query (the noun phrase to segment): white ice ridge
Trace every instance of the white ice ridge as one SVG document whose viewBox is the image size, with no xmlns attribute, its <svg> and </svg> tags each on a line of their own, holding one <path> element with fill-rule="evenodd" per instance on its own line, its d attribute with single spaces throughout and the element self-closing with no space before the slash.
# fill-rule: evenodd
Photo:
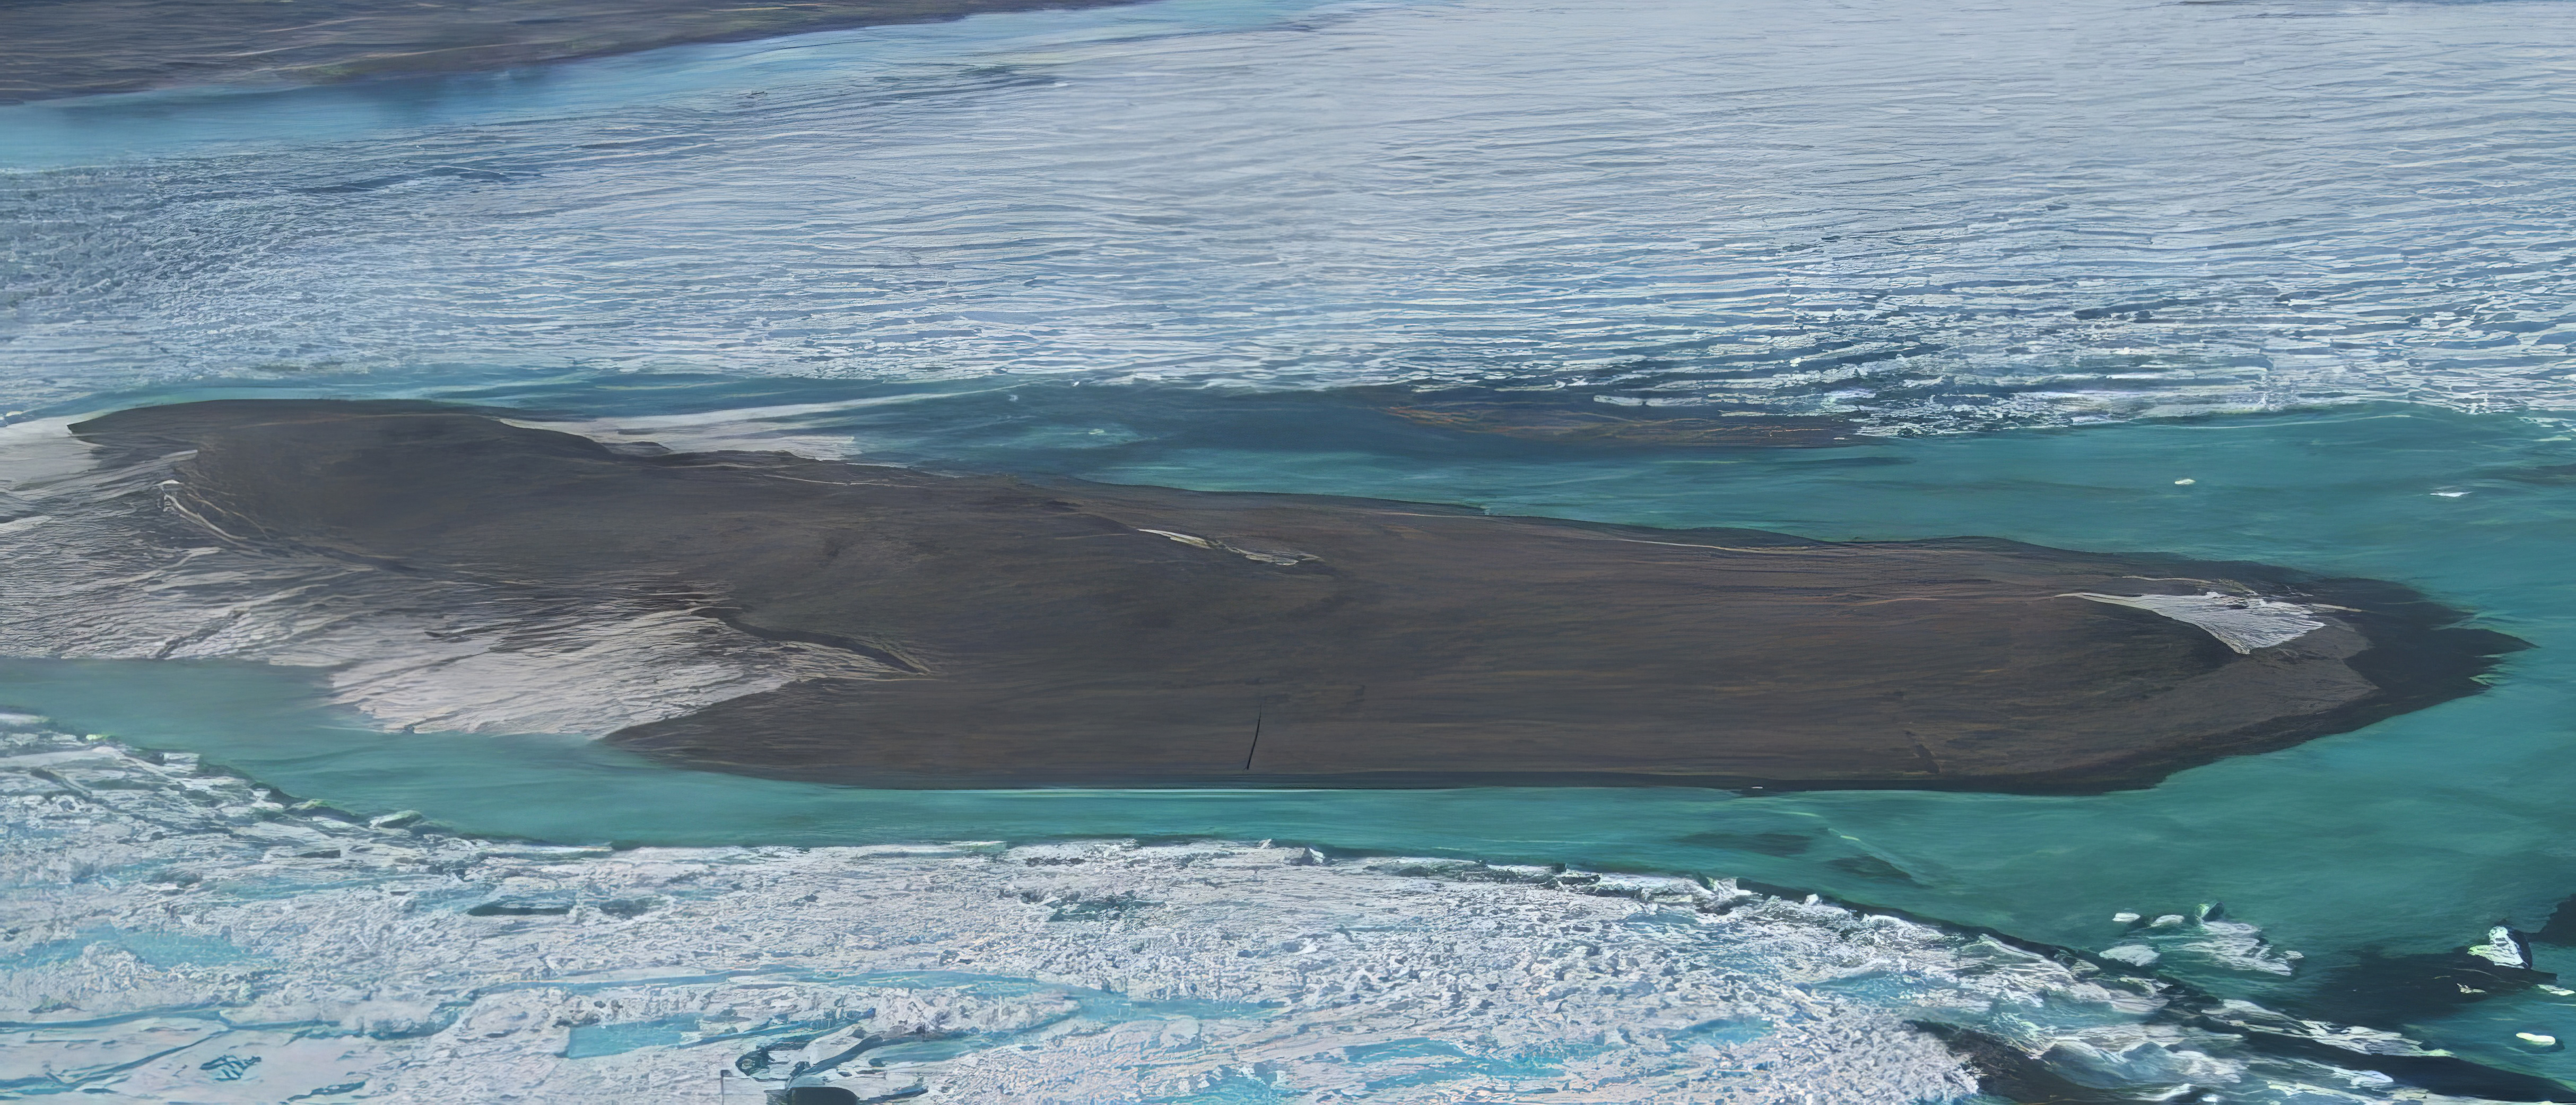
<svg viewBox="0 0 2576 1105">
<path fill-rule="evenodd" d="M 2081 1055 L 2086 1078 L 2156 1101 L 2203 1090 L 2237 1100 L 2390 1100 L 2331 1068 L 2245 1057 L 2240 1046 L 2160 1013 L 2162 987 L 1937 925 L 1743 891 L 1729 881 L 1615 875 L 1446 860 L 1334 859 L 1302 847 L 1217 843 L 1146 846 L 1124 841 L 813 848 L 581 848 L 490 842 L 433 830 L 412 814 L 345 816 L 195 765 L 42 730 L 42 719 L 0 715 L 0 1097 L 70 1092 L 100 1102 L 760 1102 L 787 1085 L 839 1085 L 865 1100 L 996 1103 L 1573 1100 L 1589 1102 L 1927 1103 L 1965 1098 L 1973 1075 L 1915 1022 L 1963 1024 L 2033 1054 Z"/>
<path fill-rule="evenodd" d="M 2071 593 L 2057 597 L 2071 597 L 2144 610 L 2200 627 L 2239 654 L 2283 644 L 2328 624 L 2313 616 L 2317 608 L 2287 601 L 2209 591 L 2195 595 L 2149 595 L 2123 596 L 2092 593 Z"/>
</svg>

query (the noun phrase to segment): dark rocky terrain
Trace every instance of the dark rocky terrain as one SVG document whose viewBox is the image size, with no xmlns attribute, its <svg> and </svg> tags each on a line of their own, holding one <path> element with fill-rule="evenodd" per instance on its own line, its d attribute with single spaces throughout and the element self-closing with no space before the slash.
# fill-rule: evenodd
<svg viewBox="0 0 2576 1105">
<path fill-rule="evenodd" d="M 1985 539 L 1854 544 L 1742 530 L 1664 530 L 1485 515 L 1465 508 L 1318 496 L 1235 494 L 923 472 L 757 453 L 656 454 L 424 404 L 232 400 L 125 411 L 74 427 L 112 460 L 192 451 L 165 490 L 174 506 L 234 542 L 318 552 L 390 571 L 681 608 L 753 635 L 837 648 L 880 665 L 883 678 L 810 678 L 613 734 L 618 744 L 691 767 L 882 786 L 1654 784 L 2086 791 L 2148 785 L 2181 767 L 2292 744 L 2469 693 L 2514 638 L 2452 626 L 2464 616 L 2388 582 L 2319 579 L 2264 565 L 2074 552 Z M 2214 592 L 2298 603 L 2315 629 L 2241 653 L 2195 623 L 2073 595 L 2196 595 Z"/>
</svg>

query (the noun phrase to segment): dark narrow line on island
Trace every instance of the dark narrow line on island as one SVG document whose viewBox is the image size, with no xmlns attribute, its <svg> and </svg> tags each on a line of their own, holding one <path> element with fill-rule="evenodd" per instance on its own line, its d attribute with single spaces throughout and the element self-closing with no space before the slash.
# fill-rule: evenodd
<svg viewBox="0 0 2576 1105">
<path fill-rule="evenodd" d="M 1257 711 L 1255 728 L 1242 770 L 1246 772 L 1251 770 L 1254 756 L 1257 752 L 1258 745 L 1262 724 L 1262 714 Z"/>
</svg>

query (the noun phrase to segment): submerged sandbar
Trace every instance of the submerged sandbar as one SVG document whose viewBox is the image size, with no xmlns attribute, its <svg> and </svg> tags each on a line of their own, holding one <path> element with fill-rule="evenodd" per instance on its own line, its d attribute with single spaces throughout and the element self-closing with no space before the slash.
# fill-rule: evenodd
<svg viewBox="0 0 2576 1105">
<path fill-rule="evenodd" d="M 2312 577 L 2269 565 L 2076 552 L 1982 538 L 1838 544 L 1751 530 L 1671 530 L 1486 515 L 1468 508 L 1322 496 L 1220 493 L 916 471 L 763 453 L 651 454 L 445 406 L 382 402 L 226 401 L 129 410 L 73 427 L 108 459 L 179 456 L 158 488 L 169 520 L 239 546 L 298 550 L 377 571 L 543 591 L 561 601 L 657 602 L 735 633 L 839 651 L 866 671 L 794 680 L 610 734 L 615 743 L 688 767 L 879 786 L 1658 784 L 2085 791 L 2147 785 L 2182 767 L 2297 743 L 2469 693 L 2514 638 L 2455 625 L 2465 616 L 2393 583 Z"/>
</svg>

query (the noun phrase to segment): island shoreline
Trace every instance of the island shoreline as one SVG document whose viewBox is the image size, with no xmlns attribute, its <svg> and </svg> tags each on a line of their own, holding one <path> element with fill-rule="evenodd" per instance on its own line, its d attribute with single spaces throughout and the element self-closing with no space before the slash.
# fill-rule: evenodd
<svg viewBox="0 0 2576 1105">
<path fill-rule="evenodd" d="M 670 453 L 529 427 L 470 410 L 424 403 L 236 400 L 128 410 L 71 427 L 127 491 L 97 505 L 108 545 L 226 546 L 157 591 L 181 595 L 254 575 L 281 589 L 208 608 L 202 628 L 137 630 L 137 649 L 208 638 L 246 658 L 340 667 L 345 699 L 397 728 L 586 733 L 678 767 L 894 789 L 1105 787 L 1340 789 L 1623 785 L 1769 790 L 1900 789 L 2079 794 L 2149 786 L 2185 767 L 2284 747 L 2476 692 L 2501 655 L 2527 646 L 2396 583 L 2327 579 L 2264 564 L 2078 552 L 1983 538 L 1845 544 L 1751 530 L 1675 530 L 1488 515 L 1470 508 L 1295 494 L 1221 493 L 909 470 L 761 453 Z M 2289 634 L 2240 648 L 2206 617 L 2288 618 Z M 2107 591 L 2217 609 L 2216 616 L 2086 600 Z M 293 637 L 323 609 L 349 642 Z M 236 626 L 243 600 L 286 621 L 275 631 Z"/>
</svg>

